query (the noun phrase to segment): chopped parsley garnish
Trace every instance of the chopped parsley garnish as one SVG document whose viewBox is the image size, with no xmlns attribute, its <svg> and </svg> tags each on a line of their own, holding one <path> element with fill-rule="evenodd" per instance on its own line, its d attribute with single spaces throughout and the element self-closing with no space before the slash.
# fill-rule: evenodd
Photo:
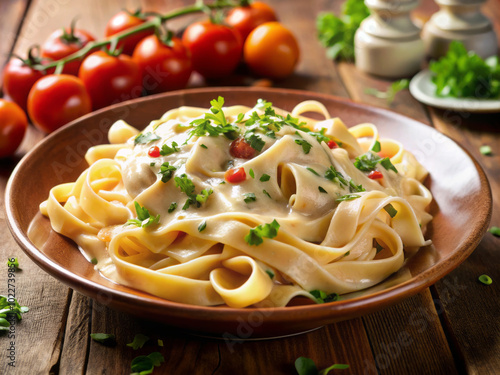
<svg viewBox="0 0 500 375">
<path fill-rule="evenodd" d="M 241 123 L 243 121 L 244 117 L 245 114 L 243 113 L 239 113 L 236 120 L 236 123 Z"/>
<path fill-rule="evenodd" d="M 114 334 L 98 333 L 93 333 L 91 334 L 90 335 L 91 339 L 106 346 L 114 346 L 116 343 L 116 339 Z"/>
<path fill-rule="evenodd" d="M 159 367 L 163 361 L 165 362 L 164 358 L 162 354 L 158 352 L 154 352 L 146 356 L 142 355 L 137 357 L 132 360 L 131 366 L 131 370 L 133 374 L 137 374 L 142 375 L 152 374 L 154 367 Z"/>
<path fill-rule="evenodd" d="M 329 294 L 321 290 L 313 290 L 309 293 L 316 299 L 317 303 L 326 303 L 335 301 L 339 300 L 339 296 L 337 293 L 333 293 Z"/>
<path fill-rule="evenodd" d="M 313 168 L 307 167 L 306 169 L 317 176 L 320 176 L 318 172 L 316 172 Z"/>
<path fill-rule="evenodd" d="M 376 254 L 377 254 L 384 249 L 383 246 L 382 246 L 374 239 L 373 241 L 373 245 L 376 249 Z"/>
<path fill-rule="evenodd" d="M 298 357 L 295 362 L 295 368 L 298 375 L 328 375 L 329 371 L 337 369 L 338 370 L 348 369 L 350 365 L 344 364 L 334 364 L 320 371 L 318 369 L 315 363 L 312 359 L 305 357 Z"/>
<path fill-rule="evenodd" d="M 98 263 L 98 262 L 97 258 L 93 257 L 95 258 L 92 258 L 90 262 L 94 265 L 97 265 Z"/>
<path fill-rule="evenodd" d="M 350 251 L 348 251 L 342 256 L 345 257 L 346 257 L 350 255 Z"/>
<path fill-rule="evenodd" d="M 394 218 L 398 212 L 391 204 L 387 204 L 389 205 L 384 206 L 384 210 L 389 214 L 391 218 Z"/>
<path fill-rule="evenodd" d="M 255 134 L 249 131 L 250 132 L 245 133 L 244 139 L 251 147 L 257 151 L 261 152 L 266 143 L 265 142 L 262 138 Z"/>
<path fill-rule="evenodd" d="M 336 170 L 334 166 L 330 166 L 330 167 L 325 173 L 324 177 L 329 180 L 338 183 L 341 187 L 346 186 L 344 187 L 349 187 L 349 191 L 352 192 L 361 192 L 365 191 L 365 190 L 362 185 L 356 185 L 353 180 L 347 181 L 344 177 L 340 172 Z"/>
<path fill-rule="evenodd" d="M 179 151 L 178 144 L 174 141 L 173 141 L 171 146 L 169 146 L 166 144 L 162 145 L 162 147 L 160 151 L 160 155 L 165 156 L 166 156 Z"/>
<path fill-rule="evenodd" d="M 154 167 L 156 164 L 156 162 L 151 162 L 150 165 L 152 167 Z"/>
<path fill-rule="evenodd" d="M 143 347 L 145 343 L 149 340 L 149 337 L 143 334 L 140 333 L 135 335 L 133 340 L 132 342 L 127 344 L 128 347 L 132 347 L 135 351 L 136 350 Z"/>
<path fill-rule="evenodd" d="M 177 208 L 177 204 L 178 203 L 175 202 L 171 203 L 168 209 L 168 213 L 172 213 Z"/>
<path fill-rule="evenodd" d="M 204 144 L 200 144 L 200 148 L 201 147 L 205 149 L 209 148 Z"/>
<path fill-rule="evenodd" d="M 392 83 L 386 91 L 381 91 L 377 89 L 373 88 L 365 88 L 365 94 L 372 95 L 380 99 L 386 99 L 387 103 L 390 104 L 394 101 L 396 94 L 403 90 L 409 89 L 410 79 L 401 79 Z M 374 151 L 377 152 L 379 151 Z"/>
<path fill-rule="evenodd" d="M 22 320 L 22 314 L 28 312 L 29 308 L 25 306 L 20 306 L 17 300 L 11 296 L 8 297 L 0 294 L 0 333 L 3 331 L 9 331 L 11 323 L 10 320 L 14 318 L 7 317 L 13 315 L 19 320 Z"/>
<path fill-rule="evenodd" d="M 356 194 L 346 194 L 336 199 L 336 202 L 340 202 L 353 200 L 361 197 L 360 195 Z"/>
<path fill-rule="evenodd" d="M 270 270 L 268 270 L 264 271 L 268 274 L 271 279 L 273 279 L 275 276 L 274 272 L 273 272 Z"/>
<path fill-rule="evenodd" d="M 371 151 L 376 152 L 380 152 L 381 150 L 381 145 L 379 141 L 377 139 L 371 149 Z"/>
<path fill-rule="evenodd" d="M 382 158 L 376 154 L 372 152 L 368 152 L 360 156 L 355 159 L 354 165 L 358 170 L 369 172 L 375 170 L 377 164 L 379 163 L 387 170 L 392 170 L 396 173 L 399 173 L 388 157 Z"/>
<path fill-rule="evenodd" d="M 491 227 L 488 231 L 494 235 L 494 236 L 499 237 L 500 237 L 500 228 L 496 226 L 492 226 L 494 227 Z"/>
<path fill-rule="evenodd" d="M 171 178 L 173 174 L 177 169 L 175 166 L 169 164 L 169 162 L 166 162 L 161 165 L 161 166 L 159 174 L 162 174 L 161 181 L 165 183 L 169 181 Z"/>
<path fill-rule="evenodd" d="M 266 182 L 270 180 L 270 175 L 266 174 L 263 174 L 260 178 L 259 180 L 262 182 Z"/>
<path fill-rule="evenodd" d="M 145 207 L 141 207 L 135 200 L 134 203 L 137 215 L 137 219 L 129 219 L 126 223 L 125 225 L 135 225 L 141 227 L 147 227 L 154 224 L 158 224 L 160 219 L 160 214 L 159 214 L 155 216 L 151 216 L 149 212 Z"/>
<path fill-rule="evenodd" d="M 489 145 L 484 145 L 480 147 L 479 150 L 481 154 L 487 156 L 491 156 L 493 154 L 492 149 Z"/>
<path fill-rule="evenodd" d="M 163 347 L 164 345 L 164 344 L 162 339 L 158 339 L 157 342 L 158 346 Z"/>
<path fill-rule="evenodd" d="M 244 197 L 244 202 L 248 204 L 249 203 L 256 201 L 256 197 L 254 193 L 247 193 L 243 194 L 245 198 Z"/>
<path fill-rule="evenodd" d="M 323 187 L 319 186 L 318 185 L 318 190 L 322 193 L 327 193 L 327 192 Z"/>
<path fill-rule="evenodd" d="M 249 175 L 252 177 L 250 178 L 255 178 L 255 175 L 253 169 L 250 168 L 249 171 Z"/>
<path fill-rule="evenodd" d="M 272 198 L 269 193 L 265 190 L 263 190 L 263 193 L 267 196 L 272 199 Z"/>
<path fill-rule="evenodd" d="M 195 205 L 198 209 L 201 205 L 201 204 L 206 202 L 209 196 L 213 193 L 212 189 L 207 190 L 203 189 L 200 194 L 195 194 L 195 186 L 193 182 L 188 178 L 186 174 L 183 174 L 179 177 L 174 177 L 174 180 L 177 187 L 189 197 L 182 208 L 183 210 L 187 210 L 191 205 Z"/>
<path fill-rule="evenodd" d="M 485 285 L 491 285 L 493 281 L 492 280 L 488 275 L 484 274 L 480 276 L 479 276 L 478 280 Z"/>
<path fill-rule="evenodd" d="M 7 261 L 7 267 L 10 268 L 20 269 L 19 266 L 18 259 L 17 257 L 15 258 L 8 258 Z"/>
<path fill-rule="evenodd" d="M 206 229 L 207 223 L 205 219 L 203 222 L 202 221 L 198 227 L 198 231 L 201 232 Z"/>
<path fill-rule="evenodd" d="M 145 133 L 141 133 L 135 137 L 134 141 L 134 145 L 143 144 L 145 144 L 161 139 L 161 137 L 151 132 L 147 132 Z"/>
<path fill-rule="evenodd" d="M 253 245 L 257 246 L 263 243 L 263 237 L 268 238 L 273 238 L 277 236 L 280 225 L 275 219 L 271 223 L 267 224 L 262 224 L 250 230 L 249 234 L 246 235 L 244 239 L 249 245 Z"/>
<path fill-rule="evenodd" d="M 309 153 L 312 147 L 312 145 L 304 139 L 296 139 L 295 142 L 296 144 L 301 146 L 303 150 L 304 153 L 307 154 Z M 297 133 L 298 135 L 298 132 Z"/>
</svg>

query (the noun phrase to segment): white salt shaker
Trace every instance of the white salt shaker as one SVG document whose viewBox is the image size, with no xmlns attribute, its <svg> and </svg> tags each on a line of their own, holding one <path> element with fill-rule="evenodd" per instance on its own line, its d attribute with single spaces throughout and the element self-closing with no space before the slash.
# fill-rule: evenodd
<svg viewBox="0 0 500 375">
<path fill-rule="evenodd" d="M 462 42 L 468 50 L 472 50 L 482 57 L 486 58 L 497 54 L 498 48 L 497 38 L 491 23 L 488 18 L 481 13 L 480 6 L 487 0 L 434 0 L 440 7 L 440 11 L 434 14 L 424 26 L 422 34 L 426 50 L 427 55 L 432 58 L 437 59 L 446 54 L 449 44 L 454 40 Z"/>
<path fill-rule="evenodd" d="M 424 55 L 424 45 L 420 37 L 420 30 L 411 20 L 410 13 L 418 4 L 418 0 L 365 0 L 365 4 L 371 11 L 371 15 L 363 21 L 355 35 L 355 62 L 358 69 L 371 74 L 387 78 L 397 78 L 408 77 L 419 71 Z"/>
</svg>

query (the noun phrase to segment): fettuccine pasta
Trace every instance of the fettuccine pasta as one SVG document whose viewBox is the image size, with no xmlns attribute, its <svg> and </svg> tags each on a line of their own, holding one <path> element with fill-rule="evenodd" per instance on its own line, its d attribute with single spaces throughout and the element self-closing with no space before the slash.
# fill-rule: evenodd
<svg viewBox="0 0 500 375">
<path fill-rule="evenodd" d="M 402 267 L 406 252 L 428 245 L 422 231 L 432 216 L 425 210 L 433 198 L 422 182 L 428 173 L 401 143 L 390 139 L 381 139 L 375 125 L 362 123 L 348 129 L 339 118 L 331 118 L 326 108 L 315 100 L 301 103 L 289 114 L 260 99 L 254 108 L 239 106 L 223 107 L 223 98 L 218 97 L 210 109 L 182 107 L 168 111 L 161 119 L 152 122 L 141 132 L 120 120 L 109 129 L 109 144 L 92 147 L 85 156 L 89 166 L 75 182 L 55 186 L 40 207 L 42 213 L 48 216 L 55 231 L 74 240 L 103 276 L 120 283 L 172 301 L 203 306 L 226 305 L 237 308 L 252 306 L 286 306 L 294 297 L 304 296 L 318 302 L 333 301 L 340 295 L 367 288 L 381 282 Z M 326 119 L 319 121 L 302 116 L 307 112 L 318 112 Z"/>
</svg>

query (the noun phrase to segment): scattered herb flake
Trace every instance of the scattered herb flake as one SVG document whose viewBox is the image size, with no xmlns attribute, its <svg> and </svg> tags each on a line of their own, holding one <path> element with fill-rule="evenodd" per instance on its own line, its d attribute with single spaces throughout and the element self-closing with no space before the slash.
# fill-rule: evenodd
<svg viewBox="0 0 500 375">
<path fill-rule="evenodd" d="M 161 165 L 159 174 L 161 174 L 161 181 L 165 183 L 169 181 L 171 178 L 173 174 L 177 169 L 175 166 L 169 164 L 169 162 L 166 162 Z"/>
<path fill-rule="evenodd" d="M 327 192 L 323 187 L 319 186 L 318 185 L 318 190 L 322 193 L 327 193 Z"/>
<path fill-rule="evenodd" d="M 488 231 L 494 235 L 494 236 L 499 237 L 500 237 L 500 228 L 496 226 L 492 226 L 494 227 L 491 227 Z"/>
<path fill-rule="evenodd" d="M 250 132 L 247 132 L 244 138 L 247 143 L 254 149 L 257 151 L 262 151 L 262 150 L 265 145 L 265 141 L 257 135 Z"/>
<path fill-rule="evenodd" d="M 337 201 L 335 202 L 340 202 L 353 200 L 361 197 L 360 195 L 356 194 L 347 194 L 345 195 L 341 196 L 335 200 Z"/>
<path fill-rule="evenodd" d="M 273 272 L 270 270 L 268 270 L 264 271 L 268 274 L 271 279 L 273 279 L 275 276 L 274 272 Z"/>
<path fill-rule="evenodd" d="M 321 290 L 313 290 L 309 293 L 316 299 L 317 303 L 327 303 L 339 300 L 339 296 L 337 293 L 333 293 L 329 294 Z"/>
<path fill-rule="evenodd" d="M 204 144 L 200 144 L 200 148 L 201 147 L 205 149 L 208 149 L 208 147 Z"/>
<path fill-rule="evenodd" d="M 263 193 L 271 199 L 272 199 L 272 198 L 269 193 L 265 190 L 263 190 Z"/>
<path fill-rule="evenodd" d="M 161 137 L 151 132 L 146 132 L 148 133 L 141 133 L 136 136 L 134 140 L 134 145 L 141 144 L 145 144 L 161 139 Z"/>
<path fill-rule="evenodd" d="M 94 333 L 90 334 L 90 336 L 93 340 L 106 346 L 112 346 L 116 344 L 116 339 L 114 334 L 98 333 Z"/>
<path fill-rule="evenodd" d="M 158 346 L 163 347 L 164 345 L 164 344 L 163 340 L 159 339 L 157 340 Z"/>
<path fill-rule="evenodd" d="M 409 88 L 410 80 L 408 79 L 402 79 L 396 81 L 392 83 L 386 91 L 380 91 L 374 88 L 366 88 L 365 91 L 366 94 L 374 96 L 381 99 L 386 99 L 388 104 L 391 104 L 394 100 L 397 93 L 401 91 Z M 372 151 L 379 152 L 374 150 Z"/>
<path fill-rule="evenodd" d="M 494 154 L 493 153 L 491 147 L 488 145 L 484 145 L 479 148 L 480 153 L 486 156 L 490 156 Z"/>
<path fill-rule="evenodd" d="M 176 202 L 172 202 L 169 207 L 168 209 L 168 213 L 172 213 L 177 208 L 177 204 Z"/>
<path fill-rule="evenodd" d="M 160 214 L 155 216 L 151 216 L 149 212 L 145 207 L 141 207 L 138 202 L 134 201 L 134 203 L 137 215 L 137 219 L 129 219 L 125 225 L 135 225 L 141 227 L 147 227 L 154 224 L 158 224 L 160 219 Z"/>
<path fill-rule="evenodd" d="M 317 176 L 320 176 L 318 172 L 316 172 L 313 168 L 307 167 L 306 169 Z"/>
<path fill-rule="evenodd" d="M 143 347 L 145 343 L 149 340 L 149 337 L 143 334 L 140 333 L 135 335 L 133 340 L 132 342 L 127 344 L 128 347 L 132 347 L 135 351 L 136 350 Z"/>
<path fill-rule="evenodd" d="M 98 263 L 98 262 L 97 258 L 93 257 L 95 258 L 92 258 L 90 262 L 94 265 L 97 265 Z"/>
<path fill-rule="evenodd" d="M 20 269 L 17 256 L 14 258 L 8 258 L 7 263 L 7 267 L 10 268 Z"/>
<path fill-rule="evenodd" d="M 249 175 L 252 177 L 250 178 L 255 178 L 255 175 L 253 169 L 250 168 L 249 171 Z"/>
<path fill-rule="evenodd" d="M 381 145 L 379 141 L 377 139 L 371 149 L 371 151 L 376 152 L 380 152 L 381 150 Z"/>
<path fill-rule="evenodd" d="M 384 210 L 389 214 L 391 218 L 394 218 L 398 212 L 392 205 L 393 204 L 387 204 L 389 205 L 384 206 Z"/>
<path fill-rule="evenodd" d="M 256 201 L 256 195 L 253 193 L 247 193 L 243 194 L 245 198 L 244 197 L 244 202 L 248 204 L 249 203 Z"/>
<path fill-rule="evenodd" d="M 201 232 L 206 229 L 207 223 L 205 219 L 203 222 L 202 221 L 198 227 L 198 231 Z"/>
<path fill-rule="evenodd" d="M 377 241 L 378 240 L 373 239 L 374 243 L 373 244 L 376 249 L 376 254 L 377 254 L 384 249 Z"/>
<path fill-rule="evenodd" d="M 165 361 L 162 354 L 158 352 L 154 352 L 146 356 L 142 355 L 137 357 L 132 360 L 131 366 L 131 370 L 133 374 L 145 375 L 150 374 L 153 372 L 154 367 L 160 367 L 161 363 Z"/>
<path fill-rule="evenodd" d="M 174 140 L 171 145 L 172 146 L 168 146 L 167 144 L 162 145 L 162 147 L 160 151 L 160 155 L 165 156 L 166 156 L 179 151 L 178 145 Z"/>
<path fill-rule="evenodd" d="M 262 224 L 250 230 L 249 234 L 246 235 L 244 239 L 250 245 L 255 245 L 257 246 L 263 243 L 263 237 L 268 238 L 273 238 L 277 236 L 280 225 L 275 219 L 271 223 L 267 224 Z"/>
<path fill-rule="evenodd" d="M 260 177 L 260 181 L 262 182 L 266 182 L 270 180 L 270 175 L 266 174 L 264 174 Z"/>
<path fill-rule="evenodd" d="M 480 276 L 479 276 L 478 280 L 485 285 L 489 285 L 492 284 L 493 281 L 492 280 L 488 275 L 484 274 Z"/>
<path fill-rule="evenodd" d="M 303 139 L 297 139 L 296 138 L 295 143 L 301 146 L 303 150 L 304 153 L 307 154 L 309 153 L 312 147 L 312 146 L 310 143 Z"/>
</svg>

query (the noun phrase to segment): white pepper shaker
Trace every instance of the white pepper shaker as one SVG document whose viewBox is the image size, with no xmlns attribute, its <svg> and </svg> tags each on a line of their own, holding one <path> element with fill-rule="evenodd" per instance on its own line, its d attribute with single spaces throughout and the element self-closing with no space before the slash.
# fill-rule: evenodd
<svg viewBox="0 0 500 375">
<path fill-rule="evenodd" d="M 424 45 L 420 37 L 420 30 L 411 20 L 410 13 L 418 4 L 418 0 L 364 0 L 372 14 L 363 21 L 355 35 L 355 62 L 358 69 L 371 74 L 387 78 L 397 78 L 408 77 L 419 71 L 424 57 Z"/>
<path fill-rule="evenodd" d="M 480 10 L 481 5 L 487 0 L 434 0 L 440 7 L 440 11 L 434 14 L 424 26 L 422 34 L 426 50 L 426 54 L 430 57 L 436 59 L 446 54 L 449 44 L 454 40 L 462 42 L 468 50 L 472 50 L 482 57 L 486 58 L 497 54 L 498 48 L 497 37 L 491 23 L 488 18 L 483 15 Z"/>
</svg>

